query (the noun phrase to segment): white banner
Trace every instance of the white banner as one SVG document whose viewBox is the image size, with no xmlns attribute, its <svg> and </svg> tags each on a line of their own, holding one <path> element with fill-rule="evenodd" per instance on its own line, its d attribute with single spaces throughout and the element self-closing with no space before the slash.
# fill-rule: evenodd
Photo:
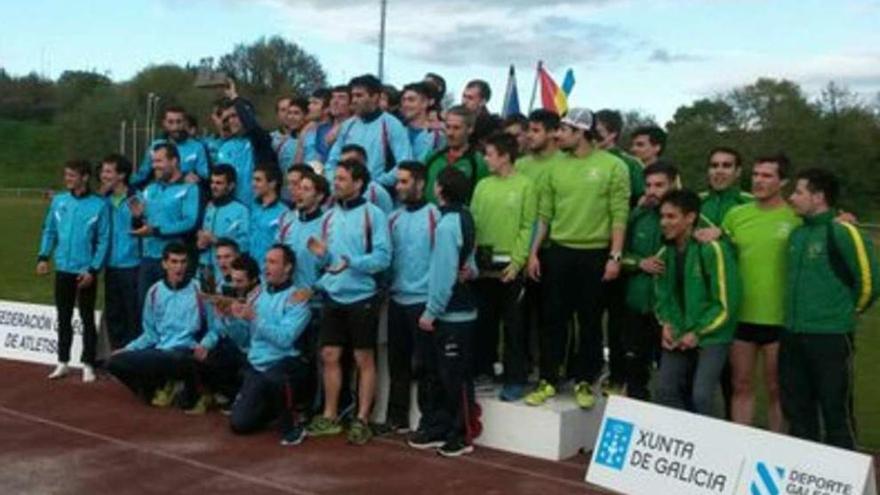
<svg viewBox="0 0 880 495">
<path fill-rule="evenodd" d="M 601 431 L 596 443 L 586 478 L 588 482 L 619 492 L 636 495 L 648 494 L 825 495 L 877 495 L 872 457 L 861 454 L 719 420 L 621 397 L 611 397 L 606 407 Z"/>
<path fill-rule="evenodd" d="M 48 364 L 57 364 L 57 351 L 58 343 L 56 310 L 54 306 L 5 301 L 0 301 L 0 358 Z M 74 312 L 72 324 L 74 331 L 69 366 L 81 367 L 80 357 L 82 346 L 82 322 L 77 308 Z M 95 311 L 96 322 L 100 322 L 100 312 Z"/>
</svg>

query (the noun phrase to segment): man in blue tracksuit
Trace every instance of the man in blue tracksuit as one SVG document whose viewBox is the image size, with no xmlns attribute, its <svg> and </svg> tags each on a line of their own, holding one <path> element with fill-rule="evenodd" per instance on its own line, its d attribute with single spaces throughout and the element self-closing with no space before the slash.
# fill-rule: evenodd
<svg viewBox="0 0 880 495">
<path fill-rule="evenodd" d="M 401 100 L 401 112 L 405 120 L 411 144 L 413 159 L 424 163 L 427 157 L 446 146 L 446 138 L 442 129 L 431 122 L 428 116 L 430 103 L 434 93 L 430 85 L 424 82 L 415 82 L 407 85 L 403 88 Z"/>
<path fill-rule="evenodd" d="M 250 239 L 248 251 L 253 258 L 257 261 L 262 271 L 265 261 L 265 255 L 269 249 L 276 241 L 281 224 L 283 215 L 289 211 L 287 207 L 280 199 L 280 191 L 282 179 L 277 166 L 269 164 L 260 164 L 255 169 L 251 182 L 255 201 L 251 207 L 250 216 Z"/>
<path fill-rule="evenodd" d="M 436 238 L 435 230 L 440 218 L 439 209 L 424 199 L 426 176 L 425 166 L 418 162 L 405 161 L 398 165 L 397 195 L 403 205 L 389 217 L 389 227 L 392 242 L 391 299 L 388 315 L 388 362 L 390 377 L 390 388 L 387 412 L 387 426 L 396 432 L 404 433 L 409 430 L 409 420 L 412 374 L 412 357 L 415 337 L 418 332 L 418 321 L 424 310 L 428 295 L 428 282 L 431 254 Z"/>
<path fill-rule="evenodd" d="M 401 122 L 395 117 L 379 108 L 379 100 L 382 90 L 382 83 L 373 75 L 362 75 L 351 80 L 349 84 L 351 91 L 351 104 L 357 116 L 344 123 L 338 131 L 338 136 L 330 152 L 325 169 L 325 176 L 330 180 L 334 179 L 335 168 L 341 159 L 342 149 L 347 144 L 358 144 L 366 150 L 368 159 L 367 165 L 370 175 L 378 183 L 386 187 L 392 187 L 396 180 L 396 163 L 412 159 L 412 151 L 407 131 Z"/>
<path fill-rule="evenodd" d="M 337 421 L 339 395 L 342 382 L 340 360 L 345 347 L 353 348 L 358 371 L 358 402 L 357 417 L 352 423 L 347 437 L 350 443 L 365 444 L 373 434 L 367 426 L 376 385 L 375 347 L 377 342 L 379 304 L 377 300 L 378 286 L 375 276 L 388 268 L 391 261 L 391 252 L 387 218 L 380 209 L 364 200 L 363 194 L 369 181 L 369 173 L 364 165 L 356 161 L 341 161 L 337 167 L 334 188 L 337 201 L 334 207 L 326 213 L 322 221 L 322 236 L 309 241 L 310 249 L 320 259 L 325 272 L 318 284 L 325 294 L 320 340 L 324 375 L 325 405 L 323 415 L 317 415 L 309 425 L 309 434 L 315 436 L 339 434 L 342 426 Z"/>
<path fill-rule="evenodd" d="M 228 128 L 229 134 L 223 141 L 218 151 L 218 158 L 217 163 L 226 163 L 231 165 L 236 171 L 237 182 L 235 192 L 235 198 L 250 209 L 254 201 L 251 185 L 249 181 L 257 163 L 278 164 L 277 157 L 272 147 L 272 141 L 269 133 L 262 129 L 256 119 L 255 109 L 252 104 L 243 98 L 239 97 L 234 83 L 230 82 L 229 86 L 225 91 L 227 98 L 225 102 L 222 117 L 223 125 Z"/>
<path fill-rule="evenodd" d="M 58 364 L 48 378 L 52 379 L 61 378 L 67 374 L 73 335 L 73 330 L 71 321 L 74 307 L 77 302 L 83 325 L 83 347 L 81 359 L 83 366 L 83 382 L 91 382 L 95 380 L 94 369 L 97 338 L 94 311 L 97 287 L 96 276 L 104 266 L 109 243 L 110 227 L 108 207 L 104 199 L 91 193 L 88 186 L 92 168 L 87 161 L 72 160 L 64 165 L 64 184 L 67 192 L 54 196 L 44 220 L 36 270 L 38 275 L 49 274 L 49 257 L 53 255 L 55 266 L 55 299 L 58 323 Z"/>
<path fill-rule="evenodd" d="M 463 205 L 470 193 L 470 182 L 463 172 L 449 166 L 439 174 L 434 188 L 443 214 L 436 230 L 436 239 L 430 261 L 427 304 L 418 322 L 419 328 L 416 338 L 416 359 L 419 378 L 418 399 L 422 415 L 418 429 L 409 439 L 409 445 L 418 449 L 438 448 L 438 453 L 451 458 L 473 452 L 472 439 L 479 435 L 479 410 L 474 400 L 471 372 L 473 333 L 477 317 L 476 302 L 470 288 L 459 279 L 462 272 L 476 274 L 474 220 Z"/>
<path fill-rule="evenodd" d="M 214 259 L 216 252 L 216 242 L 221 238 L 227 238 L 235 241 L 240 250 L 247 251 L 250 231 L 250 214 L 248 208 L 234 198 L 233 193 L 236 187 L 237 179 L 234 168 L 227 164 L 219 164 L 211 171 L 210 189 L 212 198 L 206 207 L 201 227 L 197 234 L 197 246 L 200 251 L 199 258 L 199 267 L 200 277 L 205 280 L 211 277 L 217 282 L 221 279 Z"/>
<path fill-rule="evenodd" d="M 171 242 L 184 242 L 187 236 L 195 231 L 199 212 L 199 189 L 197 185 L 185 182 L 179 167 L 179 157 L 176 147 L 169 143 L 161 143 L 153 150 L 153 167 L 156 180 L 150 183 L 136 200 L 129 202 L 133 218 L 133 235 L 142 238 L 143 256 L 138 275 L 139 307 L 143 307 L 145 294 L 150 287 L 164 276 L 161 259 L 164 248 Z"/>
<path fill-rule="evenodd" d="M 192 373 L 192 350 L 196 343 L 195 337 L 201 327 L 202 309 L 195 281 L 186 277 L 188 253 L 185 246 L 177 241 L 163 247 L 162 264 L 165 274 L 164 279 L 152 285 L 149 289 L 143 310 L 142 323 L 142 334 L 123 348 L 114 352 L 107 364 L 107 370 L 140 397 L 158 407 L 168 407 L 174 400 L 176 392 L 171 381 L 187 379 Z"/>
<path fill-rule="evenodd" d="M 309 326 L 302 340 L 301 352 L 316 364 L 311 380 L 315 391 L 320 390 L 321 377 L 317 360 L 318 338 L 321 319 L 322 297 L 317 291 L 317 284 L 322 274 L 320 260 L 309 250 L 308 243 L 310 238 L 321 239 L 323 212 L 321 206 L 329 194 L 329 186 L 325 178 L 309 169 L 301 171 L 292 195 L 295 201 L 295 209 L 291 210 L 282 217 L 282 223 L 278 233 L 277 241 L 289 247 L 295 254 L 296 262 L 292 281 L 296 287 L 310 290 L 313 294 L 309 301 L 309 305 L 312 315 Z M 316 410 L 321 407 L 320 394 L 314 394 L 312 407 Z M 350 374 L 344 372 L 342 390 L 349 391 L 350 387 L 347 379 Z"/>
<path fill-rule="evenodd" d="M 155 146 L 162 143 L 172 143 L 177 147 L 180 158 L 180 167 L 186 181 L 192 183 L 197 183 L 201 180 L 207 180 L 209 171 L 209 159 L 207 150 L 203 143 L 188 134 L 186 127 L 186 114 L 183 108 L 176 106 L 165 108 L 162 124 L 164 135 L 151 143 L 146 149 L 138 169 L 133 173 L 130 179 L 130 184 L 140 189 L 146 186 L 153 178 L 152 158 L 151 153 Z"/>
<path fill-rule="evenodd" d="M 247 433 L 259 429 L 275 416 L 279 416 L 282 436 L 281 445 L 296 445 L 305 438 L 305 430 L 297 420 L 294 407 L 299 393 L 305 385 L 310 365 L 301 355 L 297 342 L 306 329 L 310 318 L 307 302 L 292 283 L 295 261 L 293 252 L 284 244 L 276 244 L 267 252 L 264 264 L 265 282 L 252 302 L 234 303 L 231 309 L 232 315 L 250 321 L 251 342 L 247 357 L 248 366 L 240 392 L 233 405 L 230 420 L 231 429 L 237 433 Z"/>
<path fill-rule="evenodd" d="M 110 154 L 102 160 L 100 175 L 101 186 L 109 206 L 110 232 L 109 250 L 105 275 L 105 295 L 104 315 L 107 326 L 111 348 L 116 349 L 125 345 L 139 335 L 138 292 L 137 288 L 138 268 L 141 261 L 141 244 L 140 239 L 132 235 L 132 217 L 129 201 L 134 195 L 134 190 L 129 187 L 129 177 L 132 171 L 132 163 L 120 154 Z"/>
<path fill-rule="evenodd" d="M 193 350 L 193 357 L 195 361 L 195 374 L 192 387 L 200 391 L 201 396 L 194 406 L 185 412 L 189 414 L 204 414 L 213 403 L 214 391 L 230 401 L 237 395 L 241 382 L 240 374 L 250 347 L 250 331 L 248 321 L 233 317 L 228 299 L 209 299 L 205 312 L 207 331 Z M 235 258 L 226 268 L 229 273 L 228 285 L 218 286 L 217 295 L 235 299 L 241 302 L 253 302 L 258 292 L 260 277 L 260 271 L 256 261 L 246 254 Z M 218 247 L 218 255 L 229 247 L 224 245 Z"/>
<path fill-rule="evenodd" d="M 289 103 L 286 110 L 285 122 L 287 131 L 283 134 L 279 131 L 272 132 L 272 141 L 273 149 L 278 158 L 278 164 L 282 171 L 287 171 L 296 161 L 296 157 L 297 150 L 300 146 L 301 133 L 306 123 L 306 115 L 308 111 L 309 100 L 299 97 L 289 99 Z"/>
<path fill-rule="evenodd" d="M 368 184 L 363 197 L 369 202 L 377 206 L 388 216 L 394 209 L 394 201 L 386 188 L 373 180 Z M 368 163 L 366 150 L 361 146 L 357 144 L 350 144 L 343 147 L 341 154 L 340 160 L 354 160 L 358 161 L 366 166 Z"/>
<path fill-rule="evenodd" d="M 313 92 L 308 100 L 308 111 L 307 116 L 308 124 L 302 129 L 298 148 L 294 159 L 294 163 L 306 163 L 310 164 L 316 162 L 323 164 L 326 160 L 330 150 L 330 146 L 327 141 L 327 137 L 333 126 L 330 113 L 331 92 L 327 89 L 321 88 Z"/>
</svg>

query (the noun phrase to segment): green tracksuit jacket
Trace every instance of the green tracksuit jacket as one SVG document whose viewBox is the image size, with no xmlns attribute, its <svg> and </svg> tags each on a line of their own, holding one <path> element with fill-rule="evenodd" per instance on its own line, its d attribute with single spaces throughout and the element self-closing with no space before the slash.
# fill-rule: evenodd
<svg viewBox="0 0 880 495">
<path fill-rule="evenodd" d="M 786 327 L 789 331 L 800 333 L 824 334 L 854 332 L 856 325 L 856 315 L 869 307 L 880 295 L 877 255 L 869 238 L 861 233 L 853 225 L 835 220 L 831 211 L 805 218 L 805 223 L 793 231 L 789 237 L 786 282 L 785 313 Z"/>
<path fill-rule="evenodd" d="M 659 213 L 656 208 L 646 208 L 640 206 L 631 211 L 627 227 L 625 247 L 622 259 L 622 266 L 627 275 L 626 302 L 629 308 L 643 314 L 651 313 L 655 305 L 653 276 L 644 272 L 639 268 L 639 264 L 643 259 L 657 254 L 663 246 L 663 241 Z"/>
<path fill-rule="evenodd" d="M 754 197 L 749 193 L 743 191 L 737 186 L 735 186 L 719 192 L 712 190 L 701 192 L 700 197 L 702 201 L 700 220 L 700 227 L 720 227 L 725 214 L 731 209 L 736 206 L 754 201 Z"/>
<path fill-rule="evenodd" d="M 724 241 L 718 241 L 702 244 L 690 238 L 686 246 L 683 259 L 684 265 L 680 284 L 677 250 L 673 244 L 664 245 L 661 256 L 665 264 L 665 272 L 655 279 L 656 312 L 659 323 L 672 325 L 674 338 L 678 339 L 692 331 L 698 336 L 700 346 L 729 343 L 732 339 L 737 320 L 738 307 L 740 295 L 739 278 L 732 250 Z"/>
</svg>

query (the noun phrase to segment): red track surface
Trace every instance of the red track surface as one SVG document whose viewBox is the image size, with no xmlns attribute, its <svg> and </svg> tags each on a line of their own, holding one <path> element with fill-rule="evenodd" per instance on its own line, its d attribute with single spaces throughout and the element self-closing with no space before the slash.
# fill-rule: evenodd
<svg viewBox="0 0 880 495">
<path fill-rule="evenodd" d="M 280 447 L 275 430 L 248 437 L 237 437 L 229 432 L 225 416 L 214 413 L 201 417 L 189 417 L 176 410 L 160 410 L 144 406 L 119 384 L 106 378 L 93 385 L 83 385 L 77 375 L 57 383 L 45 380 L 49 367 L 0 360 L 0 489 L 1 493 L 80 494 L 108 493 L 217 494 L 246 493 L 250 495 L 289 493 L 293 494 L 368 493 L 386 495 L 497 493 L 550 495 L 554 494 L 599 493 L 588 489 L 583 480 L 587 459 L 582 456 L 567 462 L 550 462 L 479 448 L 473 455 L 457 459 L 444 459 L 431 452 L 418 452 L 404 445 L 399 438 L 377 439 L 362 448 L 346 445 L 343 438 L 309 439 L 298 447 Z"/>
</svg>

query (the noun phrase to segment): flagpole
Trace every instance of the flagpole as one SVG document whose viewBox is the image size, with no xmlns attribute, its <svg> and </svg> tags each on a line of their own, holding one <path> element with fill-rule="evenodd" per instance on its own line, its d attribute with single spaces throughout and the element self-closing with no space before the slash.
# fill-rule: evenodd
<svg viewBox="0 0 880 495">
<path fill-rule="evenodd" d="M 540 71 L 542 67 L 542 61 L 539 60 L 538 63 L 535 75 L 535 79 L 533 85 L 533 90 L 531 94 L 530 102 L 529 107 L 529 113 L 531 113 L 534 108 L 534 105 L 536 97 L 537 89 L 539 82 L 539 77 Z"/>
</svg>

